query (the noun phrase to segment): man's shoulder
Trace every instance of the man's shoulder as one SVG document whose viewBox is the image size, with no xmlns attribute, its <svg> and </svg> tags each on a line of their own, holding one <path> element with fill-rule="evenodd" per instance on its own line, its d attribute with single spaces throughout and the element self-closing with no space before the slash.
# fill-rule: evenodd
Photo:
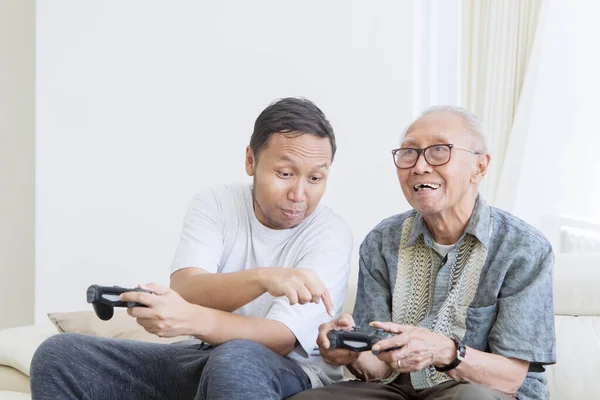
<svg viewBox="0 0 600 400">
<path fill-rule="evenodd" d="M 211 196 L 216 199 L 233 198 L 246 195 L 247 194 L 251 194 L 251 185 L 247 183 L 233 182 L 235 183 L 227 183 L 217 184 L 205 187 L 199 190 L 195 195 L 196 197 Z"/>
<path fill-rule="evenodd" d="M 229 183 L 225 184 L 219 184 L 206 187 L 195 193 L 193 200 L 196 203 L 213 204 L 220 209 L 223 208 L 238 207 L 246 201 L 246 197 L 251 196 L 251 187 L 249 184 L 239 183 Z"/>
<path fill-rule="evenodd" d="M 405 212 L 398 214 L 394 215 L 384 219 L 375 226 L 367 235 L 367 239 L 372 239 L 385 237 L 390 235 L 394 236 L 398 235 L 401 231 L 403 226 L 407 219 L 416 215 L 416 211 L 412 209 Z"/>
<path fill-rule="evenodd" d="M 505 241 L 510 241 L 520 245 L 527 244 L 538 249 L 544 253 L 550 251 L 552 247 L 549 241 L 542 232 L 525 221 L 506 211 L 495 207 L 490 207 L 494 224 L 493 229 L 498 233 L 498 237 Z"/>
</svg>

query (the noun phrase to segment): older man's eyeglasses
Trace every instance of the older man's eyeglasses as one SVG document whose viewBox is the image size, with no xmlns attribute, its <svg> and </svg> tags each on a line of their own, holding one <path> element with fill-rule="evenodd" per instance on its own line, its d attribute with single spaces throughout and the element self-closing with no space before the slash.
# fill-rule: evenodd
<svg viewBox="0 0 600 400">
<path fill-rule="evenodd" d="M 425 161 L 432 166 L 440 166 L 446 164 L 450 161 L 452 148 L 453 149 L 463 150 L 478 155 L 482 153 L 450 144 L 436 144 L 422 149 L 412 148 L 402 148 L 391 150 L 396 168 L 403 169 L 413 168 L 416 164 L 420 155 L 423 154 Z"/>
</svg>

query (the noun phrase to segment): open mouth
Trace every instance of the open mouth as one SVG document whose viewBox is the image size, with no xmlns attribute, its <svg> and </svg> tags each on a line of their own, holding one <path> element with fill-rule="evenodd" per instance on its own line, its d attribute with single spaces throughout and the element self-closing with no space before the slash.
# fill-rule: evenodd
<svg viewBox="0 0 600 400">
<path fill-rule="evenodd" d="M 295 218 L 299 217 L 302 213 L 301 211 L 287 210 L 283 209 L 282 212 L 287 216 L 290 218 Z"/>
<path fill-rule="evenodd" d="M 436 190 L 441 186 L 440 184 L 430 183 L 420 183 L 422 184 L 417 184 L 413 186 L 413 188 L 415 192 L 424 191 L 429 191 Z"/>
</svg>

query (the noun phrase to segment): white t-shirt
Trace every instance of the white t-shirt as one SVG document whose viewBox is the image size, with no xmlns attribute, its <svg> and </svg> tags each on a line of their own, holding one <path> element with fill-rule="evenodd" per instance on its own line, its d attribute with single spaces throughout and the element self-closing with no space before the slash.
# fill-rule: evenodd
<svg viewBox="0 0 600 400">
<path fill-rule="evenodd" d="M 447 257 L 445 256 L 454 248 L 456 244 L 449 245 L 445 245 L 439 244 L 436 242 L 434 242 L 434 247 L 435 251 L 443 257 Z"/>
<path fill-rule="evenodd" d="M 295 228 L 280 230 L 270 229 L 259 222 L 254 213 L 251 184 L 227 184 L 202 191 L 193 198 L 185 217 L 180 241 L 171 268 L 172 272 L 188 267 L 198 267 L 213 273 L 235 272 L 254 268 L 279 267 L 307 269 L 315 271 L 328 288 L 337 315 L 341 314 L 346 296 L 353 240 L 347 224 L 329 208 L 320 204 L 313 212 Z M 242 315 L 266 318 L 284 323 L 294 334 L 300 344 L 288 357 L 298 362 L 310 378 L 314 388 L 342 379 L 342 369 L 325 364 L 318 354 L 314 352 L 319 325 L 331 320 L 323 304 L 290 305 L 286 297 L 274 297 L 266 293 L 234 312 Z"/>
</svg>

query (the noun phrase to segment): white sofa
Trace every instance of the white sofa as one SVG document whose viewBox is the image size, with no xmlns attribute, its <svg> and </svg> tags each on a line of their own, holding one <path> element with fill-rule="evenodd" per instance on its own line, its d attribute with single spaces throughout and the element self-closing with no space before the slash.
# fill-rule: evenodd
<svg viewBox="0 0 600 400">
<path fill-rule="evenodd" d="M 587 399 L 600 399 L 600 321 L 600 254 L 559 254 L 556 259 L 555 274 L 555 305 L 558 363 L 548 369 L 549 390 L 553 400 Z M 38 345 L 46 338 L 57 333 L 53 326 L 40 325 L 12 328 L 0 332 L 0 400 L 8 400 L 29 399 L 29 365 L 33 354 Z M 351 284 L 345 308 L 349 312 L 354 306 L 355 284 Z"/>
</svg>

